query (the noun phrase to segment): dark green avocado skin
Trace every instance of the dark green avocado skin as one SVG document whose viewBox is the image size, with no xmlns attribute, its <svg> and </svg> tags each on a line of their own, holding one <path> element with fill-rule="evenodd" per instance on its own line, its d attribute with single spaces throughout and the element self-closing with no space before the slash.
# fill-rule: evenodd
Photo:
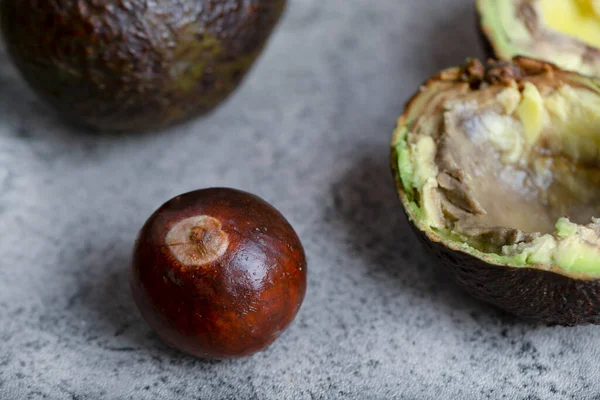
<svg viewBox="0 0 600 400">
<path fill-rule="evenodd" d="M 35 91 L 62 114 L 73 121 L 102 131 L 142 131 L 164 127 L 211 111 L 234 91 L 260 53 L 284 10 L 286 0 L 0 0 L 0 23 L 9 52 L 22 75 Z"/>
<path fill-rule="evenodd" d="M 410 224 L 415 233 L 424 245 L 428 253 L 435 256 L 442 266 L 447 269 L 454 280 L 468 293 L 478 299 L 484 301 L 522 318 L 550 325 L 571 326 L 590 324 L 600 324 L 600 280 L 580 280 L 570 278 L 551 272 L 527 268 L 515 268 L 488 264 L 474 257 L 464 253 L 454 252 L 441 244 L 429 240 L 425 234 Z"/>
</svg>

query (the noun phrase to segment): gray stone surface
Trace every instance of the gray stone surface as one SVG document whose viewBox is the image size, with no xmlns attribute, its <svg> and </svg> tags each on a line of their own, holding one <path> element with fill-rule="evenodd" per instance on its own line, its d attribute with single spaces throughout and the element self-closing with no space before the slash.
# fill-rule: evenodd
<svg viewBox="0 0 600 400">
<path fill-rule="evenodd" d="M 405 101 L 427 76 L 470 55 L 481 56 L 470 0 L 294 0 L 263 56 L 238 92 L 213 115 L 164 133 L 116 138 L 85 134 L 69 128 L 31 94 L 0 50 L 0 376 L 0 399 L 335 399 L 339 398 L 408 399 L 600 399 L 600 327 L 552 328 L 525 323 L 469 298 L 429 263 L 403 223 L 387 163 L 389 137 Z M 141 319 L 130 297 L 127 283 L 130 252 L 137 229 L 157 206 L 181 192 L 216 185 L 247 189 L 270 201 L 289 218 L 304 242 L 309 261 L 309 287 L 304 305 L 294 323 L 270 349 L 251 358 L 227 362 L 205 362 L 186 357 L 164 346 Z"/>
</svg>

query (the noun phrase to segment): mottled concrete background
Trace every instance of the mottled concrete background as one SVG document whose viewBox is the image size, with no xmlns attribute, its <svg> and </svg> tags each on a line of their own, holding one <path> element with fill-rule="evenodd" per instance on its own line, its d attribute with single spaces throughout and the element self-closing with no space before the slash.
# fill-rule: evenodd
<svg viewBox="0 0 600 400">
<path fill-rule="evenodd" d="M 402 220 L 388 166 L 388 140 L 402 105 L 427 76 L 468 56 L 482 56 L 470 0 L 294 0 L 262 58 L 238 92 L 212 116 L 164 133 L 116 138 L 87 135 L 66 126 L 28 90 L 0 50 L 0 378 L 0 399 L 329 399 L 346 398 L 367 399 L 577 399 L 600 398 L 600 327 L 551 328 L 525 323 L 469 298 L 428 262 Z M 309 261 L 309 288 L 303 307 L 293 325 L 268 351 L 247 359 L 229 362 L 202 362 L 164 347 L 139 316 L 129 294 L 127 268 L 135 234 L 148 215 L 165 200 L 184 191 L 215 185 L 236 187 L 254 192 L 274 204 L 289 218 L 304 242 Z"/>
</svg>

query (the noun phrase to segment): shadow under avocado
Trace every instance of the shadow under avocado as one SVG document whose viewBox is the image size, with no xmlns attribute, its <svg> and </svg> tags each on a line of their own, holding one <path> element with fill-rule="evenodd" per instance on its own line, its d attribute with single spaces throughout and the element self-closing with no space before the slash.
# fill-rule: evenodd
<svg viewBox="0 0 600 400">
<path fill-rule="evenodd" d="M 346 232 L 355 253 L 364 259 L 364 264 L 369 270 L 368 276 L 378 282 L 384 291 L 397 295 L 408 294 L 420 299 L 427 298 L 426 303 L 432 303 L 436 309 L 444 313 L 458 312 L 465 313 L 476 320 L 483 316 L 485 320 L 505 325 L 528 324 L 522 320 L 470 296 L 454 283 L 433 254 L 427 254 L 424 246 L 416 238 L 403 211 L 396 192 L 389 162 L 388 148 L 379 148 L 377 152 L 370 151 L 356 158 L 356 162 L 333 188 L 334 204 L 342 227 Z"/>
<path fill-rule="evenodd" d="M 360 149 L 352 154 L 353 164 L 333 186 L 334 206 L 337 216 L 336 220 L 344 231 L 356 256 L 364 259 L 364 264 L 369 270 L 368 276 L 377 281 L 386 292 L 400 295 L 407 292 L 418 298 L 427 298 L 441 313 L 461 312 L 473 318 L 503 325 L 534 326 L 527 322 L 470 296 L 451 280 L 450 275 L 443 269 L 435 255 L 429 253 L 415 236 L 403 211 L 396 190 L 390 164 L 390 151 L 388 143 L 391 138 L 395 120 L 403 111 L 403 103 L 418 90 L 419 82 L 415 82 L 414 89 L 407 93 L 405 99 L 393 98 L 390 104 L 396 104 L 394 114 L 387 115 L 389 133 L 382 141 L 370 139 L 369 145 Z M 409 52 L 415 56 L 410 61 L 420 66 L 425 80 L 445 68 L 461 64 L 469 57 L 485 58 L 477 33 L 477 24 L 473 4 L 469 3 L 448 10 L 447 20 L 440 24 L 430 24 L 422 40 L 413 42 L 420 47 Z M 362 132 L 373 131 L 378 133 L 372 136 L 380 139 L 382 122 L 378 119 L 357 127 L 344 126 L 345 130 L 358 128 Z M 346 132 L 351 136 L 357 137 L 360 133 Z"/>
</svg>

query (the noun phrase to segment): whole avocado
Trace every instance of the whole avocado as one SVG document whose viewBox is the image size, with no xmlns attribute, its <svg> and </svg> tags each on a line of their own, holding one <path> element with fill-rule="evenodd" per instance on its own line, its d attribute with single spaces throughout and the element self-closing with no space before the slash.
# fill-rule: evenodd
<svg viewBox="0 0 600 400">
<path fill-rule="evenodd" d="M 142 131 L 164 127 L 211 111 L 234 91 L 260 53 L 284 10 L 286 0 L 18 0 L 0 0 L 0 24 L 10 54 L 19 70 L 31 87 L 60 113 L 72 121 L 101 131 Z"/>
</svg>

